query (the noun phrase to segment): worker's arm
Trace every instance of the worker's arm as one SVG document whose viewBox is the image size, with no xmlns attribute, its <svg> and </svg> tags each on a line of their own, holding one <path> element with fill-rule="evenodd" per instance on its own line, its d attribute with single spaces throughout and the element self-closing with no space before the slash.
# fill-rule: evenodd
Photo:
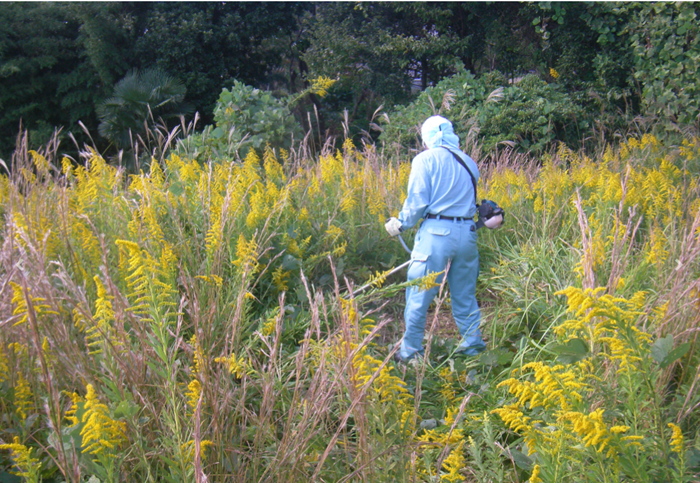
<svg viewBox="0 0 700 483">
<path fill-rule="evenodd" d="M 398 216 L 403 228 L 404 229 L 413 227 L 424 215 L 430 203 L 431 187 L 431 179 L 425 162 L 425 158 L 422 156 L 414 159 L 411 171 L 409 178 L 407 196 L 402 209 Z"/>
</svg>

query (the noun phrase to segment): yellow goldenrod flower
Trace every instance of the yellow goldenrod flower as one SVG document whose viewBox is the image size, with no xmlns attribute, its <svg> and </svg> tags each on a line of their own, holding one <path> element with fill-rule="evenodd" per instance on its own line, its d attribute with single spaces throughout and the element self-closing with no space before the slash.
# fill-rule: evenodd
<svg viewBox="0 0 700 483">
<path fill-rule="evenodd" d="M 257 261 L 258 253 L 258 244 L 253 236 L 250 241 L 247 241 L 244 235 L 240 233 L 236 250 L 237 259 L 231 263 L 235 265 L 243 272 L 247 272 L 254 275 L 259 269 L 259 265 Z"/>
<path fill-rule="evenodd" d="M 2 346 L 0 344 L 0 383 L 1 383 L 7 380 L 10 372 L 8 359 Z"/>
<path fill-rule="evenodd" d="M 331 250 L 331 255 L 334 257 L 340 257 L 345 254 L 345 253 L 347 246 L 347 241 L 346 241 L 341 244 L 333 248 L 332 252 Z"/>
<path fill-rule="evenodd" d="M 20 343 L 14 342 L 7 345 L 8 349 L 10 349 L 15 355 L 15 356 L 24 358 L 27 357 L 28 353 L 28 349 L 26 345 Z"/>
<path fill-rule="evenodd" d="M 540 466 L 536 463 L 533 468 L 531 476 L 529 480 L 528 479 L 528 483 L 541 483 L 542 481 L 540 477 L 539 478 L 540 472 Z"/>
<path fill-rule="evenodd" d="M 19 438 L 15 435 L 13 443 L 9 444 L 0 444 L 0 450 L 8 450 L 12 452 L 11 455 L 13 462 L 18 471 L 12 474 L 22 477 L 29 483 L 38 483 L 40 480 L 40 475 L 41 465 L 40 460 L 32 456 L 32 449 L 28 448 L 20 442 Z"/>
<path fill-rule="evenodd" d="M 219 357 L 214 359 L 215 362 L 225 364 L 227 369 L 230 374 L 235 375 L 238 379 L 242 378 L 245 373 L 247 369 L 247 365 L 245 361 L 242 357 L 237 358 L 235 353 L 231 353 L 229 357 Z"/>
<path fill-rule="evenodd" d="M 210 283 L 214 284 L 218 287 L 222 287 L 223 281 L 222 277 L 215 275 L 203 276 L 205 275 L 199 275 L 194 277 L 197 279 L 200 279 L 208 283 Z"/>
<path fill-rule="evenodd" d="M 455 419 L 459 413 L 458 409 L 454 410 L 451 408 L 447 408 L 447 413 L 445 419 L 445 423 L 447 426 L 451 426 L 455 423 Z"/>
<path fill-rule="evenodd" d="M 212 258 L 220 246 L 223 238 L 223 230 L 222 207 L 219 203 L 211 208 L 210 227 L 205 237 L 205 246 L 206 252 L 209 258 Z M 215 198 L 221 202 L 223 201 L 220 196 Z"/>
<path fill-rule="evenodd" d="M 440 286 L 440 283 L 436 283 L 436 279 L 444 273 L 444 271 L 439 272 L 430 272 L 423 277 L 416 279 L 411 282 L 411 286 L 417 286 L 420 291 L 427 291 Z"/>
<path fill-rule="evenodd" d="M 368 282 L 372 287 L 381 288 L 386 281 L 387 276 L 392 269 L 390 269 L 383 272 L 377 271 L 375 274 Z"/>
<path fill-rule="evenodd" d="M 288 284 L 291 273 L 285 270 L 281 264 L 277 269 L 273 270 L 272 279 L 273 284 L 278 292 L 282 292 L 288 290 L 289 288 Z"/>
<path fill-rule="evenodd" d="M 21 372 L 18 375 L 18 379 L 14 389 L 14 398 L 15 412 L 21 419 L 23 421 L 27 418 L 28 412 L 32 410 L 33 406 L 33 396 L 28 383 Z"/>
<path fill-rule="evenodd" d="M 82 397 L 75 392 L 74 392 L 69 395 L 72 401 L 72 404 L 68 411 L 66 411 L 65 416 L 66 420 L 70 422 L 72 427 L 73 426 L 77 425 L 79 422 L 76 415 L 78 408 L 78 403 L 86 401 Z"/>
<path fill-rule="evenodd" d="M 312 80 L 311 91 L 321 97 L 325 97 L 328 93 L 328 89 L 337 81 L 324 76 L 319 77 Z"/>
<path fill-rule="evenodd" d="M 668 427 L 672 429 L 671 447 L 672 451 L 673 451 L 680 455 L 684 454 L 684 438 L 682 433 L 681 428 L 673 423 L 668 423 Z"/>
<path fill-rule="evenodd" d="M 464 476 L 460 474 L 460 470 L 466 465 L 466 459 L 463 454 L 463 449 L 464 441 L 460 441 L 458 445 L 450 451 L 449 455 L 443 462 L 443 469 L 447 471 L 447 473 L 441 474 L 440 479 L 443 481 L 453 482 L 464 481 Z"/>
<path fill-rule="evenodd" d="M 671 300 L 667 300 L 666 302 L 659 306 L 654 308 L 653 312 L 656 318 L 656 322 L 658 323 L 662 322 L 665 317 L 669 307 L 670 301 Z M 691 296 L 692 298 L 692 294 L 691 292 Z"/>
<path fill-rule="evenodd" d="M 650 239 L 648 244 L 647 253 L 645 258 L 648 263 L 658 265 L 662 265 L 666 260 L 670 252 L 666 248 L 668 245 L 668 241 L 665 235 L 658 225 L 655 225 L 650 232 Z"/>
<path fill-rule="evenodd" d="M 175 300 L 177 291 L 173 286 L 174 255 L 170 247 L 166 244 L 161 245 L 162 253 L 160 259 L 154 257 L 147 251 L 140 248 L 138 244 L 127 240 L 116 240 L 116 245 L 128 253 L 128 268 L 129 274 L 126 278 L 127 283 L 132 292 L 129 296 L 135 299 L 135 304 L 129 309 L 133 312 L 143 314 L 147 313 L 149 307 L 159 311 L 176 305 Z"/>
<path fill-rule="evenodd" d="M 44 298 L 32 296 L 27 286 L 27 292 L 28 300 L 25 296 L 23 287 L 14 282 L 10 282 L 13 292 L 11 303 L 17 305 L 13 311 L 13 315 L 17 316 L 21 316 L 18 321 L 14 323 L 14 326 L 22 325 L 28 321 L 28 301 L 32 304 L 34 310 L 37 316 L 44 314 L 52 314 L 57 315 L 57 312 L 51 310 L 50 306 L 42 303 L 46 301 Z"/>
<path fill-rule="evenodd" d="M 195 440 L 191 440 L 181 445 L 181 450 L 186 464 L 193 464 L 195 457 Z M 212 441 L 208 440 L 200 440 L 200 449 L 202 461 L 206 459 L 206 449 L 214 445 Z"/>
<path fill-rule="evenodd" d="M 194 367 L 193 366 L 192 371 L 196 374 L 202 374 L 202 365 L 204 360 L 204 356 L 198 342 L 196 335 L 193 335 L 190 340 L 190 345 L 192 346 Z"/>
<path fill-rule="evenodd" d="M 87 328 L 86 333 L 86 340 L 91 354 L 101 353 L 103 344 L 108 341 L 115 346 L 121 345 L 115 338 L 113 332 L 114 313 L 111 301 L 114 297 L 107 294 L 106 288 L 97 275 L 93 279 L 96 285 L 97 297 L 95 303 L 95 310 L 94 319 L 96 323 L 94 326 Z"/>
<path fill-rule="evenodd" d="M 331 224 L 325 232 L 324 238 L 328 243 L 330 245 L 334 244 L 339 238 L 343 237 L 344 232 L 341 228 Z"/>
<path fill-rule="evenodd" d="M 188 406 L 189 406 L 193 409 L 196 409 L 201 393 L 201 384 L 198 379 L 194 379 L 190 381 L 187 387 L 188 389 L 185 394 Z"/>
<path fill-rule="evenodd" d="M 109 415 L 109 411 L 108 407 L 99 401 L 92 385 L 88 384 L 85 399 L 85 412 L 81 420 L 85 424 L 81 431 L 83 452 L 97 455 L 98 454 L 110 453 L 118 447 L 126 438 L 125 432 L 126 428 L 125 423 L 113 420 Z"/>
<path fill-rule="evenodd" d="M 72 163 L 68 157 L 63 157 L 62 160 L 62 171 L 64 175 L 68 175 L 73 167 Z"/>
</svg>

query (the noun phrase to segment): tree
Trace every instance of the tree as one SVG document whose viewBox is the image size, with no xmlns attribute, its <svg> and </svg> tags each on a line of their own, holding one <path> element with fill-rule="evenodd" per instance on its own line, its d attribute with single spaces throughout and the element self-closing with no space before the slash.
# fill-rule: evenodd
<svg viewBox="0 0 700 483">
<path fill-rule="evenodd" d="M 191 107 L 184 102 L 186 89 L 183 83 L 159 69 L 154 68 L 143 71 L 132 70 L 115 85 L 113 95 L 98 106 L 97 111 L 100 120 L 99 133 L 110 141 L 119 149 L 128 149 L 139 135 L 145 134 L 145 130 L 159 120 L 165 121 L 191 112 Z"/>
<path fill-rule="evenodd" d="M 141 67 L 155 65 L 180 77 L 187 88 L 188 99 L 201 114 L 205 123 L 211 122 L 216 101 L 222 88 L 231 86 L 234 78 L 248 85 L 260 87 L 268 82 L 276 67 L 283 63 L 283 57 L 291 54 L 291 45 L 294 41 L 293 34 L 298 27 L 298 17 L 306 10 L 311 9 L 310 4 L 294 3 L 189 2 L 155 3 L 143 20 L 143 32 L 136 41 L 134 48 Z"/>
<path fill-rule="evenodd" d="M 78 21 L 69 14 L 64 3 L 0 3 L 0 157 L 7 158 L 13 149 L 20 123 L 24 129 L 29 130 L 31 143 L 35 145 L 45 143 L 53 133 L 55 126 L 74 126 L 78 119 L 94 116 L 95 82 L 94 73 L 76 47 L 78 31 Z"/>
<path fill-rule="evenodd" d="M 643 84 L 642 97 L 646 114 L 655 118 L 681 125 L 697 125 L 700 120 L 700 81 L 697 74 L 700 69 L 700 26 L 698 20 L 700 13 L 700 6 L 696 3 L 690 2 L 666 3 L 656 3 L 627 5 L 622 3 L 617 8 L 622 11 L 631 11 L 632 17 L 627 29 L 630 35 L 631 47 L 634 54 L 635 71 L 634 78 Z"/>
</svg>

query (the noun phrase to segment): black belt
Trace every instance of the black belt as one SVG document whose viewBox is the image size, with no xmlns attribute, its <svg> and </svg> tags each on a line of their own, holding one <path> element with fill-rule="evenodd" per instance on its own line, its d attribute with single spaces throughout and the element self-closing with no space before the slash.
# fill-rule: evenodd
<svg viewBox="0 0 700 483">
<path fill-rule="evenodd" d="M 452 221 L 467 221 L 471 219 L 472 218 L 464 217 L 454 217 L 441 215 L 429 214 L 424 217 L 427 219 L 438 219 Z"/>
</svg>

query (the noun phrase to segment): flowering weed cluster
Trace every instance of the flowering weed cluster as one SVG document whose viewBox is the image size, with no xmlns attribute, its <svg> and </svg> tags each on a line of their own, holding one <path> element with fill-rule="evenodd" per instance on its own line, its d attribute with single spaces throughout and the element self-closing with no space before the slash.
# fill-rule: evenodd
<svg viewBox="0 0 700 483">
<path fill-rule="evenodd" d="M 425 362 L 398 366 L 392 358 L 401 328 L 396 309 L 408 284 L 387 273 L 407 256 L 383 231 L 384 220 L 400 208 L 411 164 L 386 161 L 373 145 L 360 150 L 347 140 L 339 150 L 308 160 L 293 151 L 249 150 L 244 160 L 202 163 L 174 154 L 152 162 L 148 170 L 129 177 L 88 148 L 79 163 L 44 152 L 17 150 L 10 175 L 0 177 L 0 213 L 3 217 L 0 269 L 7 283 L 1 284 L 0 381 L 0 465 L 27 480 L 79 482 L 93 475 L 101 481 L 527 481 L 693 481 L 697 457 L 698 357 L 696 352 L 700 219 L 697 179 L 700 143 L 692 139 L 677 147 L 667 147 L 650 135 L 605 149 L 595 160 L 562 147 L 538 163 L 505 153 L 482 165 L 483 195 L 495 200 L 509 212 L 504 229 L 480 232 L 482 270 L 479 291 L 489 351 L 477 358 L 455 359 L 441 319 L 444 290 L 429 325 Z M 439 273 L 411 283 L 431 289 Z M 313 87 L 320 96 L 333 82 L 319 78 Z M 370 287 L 353 299 L 352 289 L 360 284 Z"/>
</svg>

